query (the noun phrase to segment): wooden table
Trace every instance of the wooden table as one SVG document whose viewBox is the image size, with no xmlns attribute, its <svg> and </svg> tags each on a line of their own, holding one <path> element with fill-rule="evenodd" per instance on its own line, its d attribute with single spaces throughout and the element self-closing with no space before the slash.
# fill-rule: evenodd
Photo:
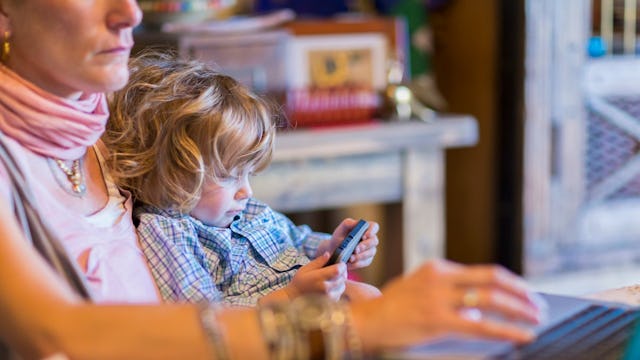
<svg viewBox="0 0 640 360">
<path fill-rule="evenodd" d="M 363 203 L 401 203 L 400 210 L 387 212 L 388 216 L 396 217 L 402 239 L 402 270 L 406 271 L 414 268 L 426 259 L 444 256 L 445 245 L 444 222 L 444 149 L 449 148 L 474 145 L 478 137 L 477 122 L 471 116 L 439 115 L 436 121 L 429 123 L 416 121 L 402 122 L 384 122 L 316 129 L 299 129 L 278 133 L 273 161 L 269 168 L 254 178 L 252 184 L 255 196 L 280 211 L 289 212 L 336 208 Z"/>
</svg>

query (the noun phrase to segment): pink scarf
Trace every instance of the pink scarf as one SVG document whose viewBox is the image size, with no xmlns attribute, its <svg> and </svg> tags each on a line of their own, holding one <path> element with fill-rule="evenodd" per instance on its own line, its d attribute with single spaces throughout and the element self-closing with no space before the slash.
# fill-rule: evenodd
<svg viewBox="0 0 640 360">
<path fill-rule="evenodd" d="M 78 159 L 85 154 L 87 147 L 92 146 L 99 138 L 103 132 L 108 118 L 108 108 L 105 96 L 101 93 L 87 95 L 78 100 L 69 100 L 48 93 L 20 77 L 9 69 L 0 64 L 0 131 L 19 142 L 23 146 L 38 154 L 49 157 L 70 160 Z"/>
</svg>

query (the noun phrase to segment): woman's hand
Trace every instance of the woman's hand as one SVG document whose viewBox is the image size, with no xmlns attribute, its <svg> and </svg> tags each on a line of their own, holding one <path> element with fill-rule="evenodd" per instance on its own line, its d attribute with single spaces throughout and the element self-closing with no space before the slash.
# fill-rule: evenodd
<svg viewBox="0 0 640 360">
<path fill-rule="evenodd" d="M 290 300 L 303 294 L 319 293 L 325 294 L 334 300 L 339 300 L 345 290 L 347 275 L 346 265 L 342 263 L 335 264 L 330 266 L 324 267 L 331 254 L 325 252 L 298 270 L 289 284 L 284 288 Z"/>
<path fill-rule="evenodd" d="M 446 334 L 455 334 L 520 342 L 531 341 L 534 335 L 525 327 L 517 324 L 537 324 L 541 321 L 544 307 L 534 293 L 529 292 L 522 280 L 502 267 L 489 265 L 465 266 L 442 260 L 427 263 L 412 273 L 395 280 L 383 289 L 383 297 L 369 301 L 354 302 L 352 307 L 354 322 L 363 340 L 363 344 L 371 351 L 419 344 Z"/>
<path fill-rule="evenodd" d="M 368 221 L 369 227 L 356 247 L 353 254 L 350 258 L 347 264 L 349 270 L 366 267 L 371 264 L 376 253 L 379 242 L 377 235 L 379 228 L 379 223 Z M 333 233 L 331 238 L 320 245 L 318 249 L 318 253 L 322 253 L 326 251 L 333 252 L 340 244 L 357 223 L 357 220 L 347 218 L 340 223 Z"/>
</svg>

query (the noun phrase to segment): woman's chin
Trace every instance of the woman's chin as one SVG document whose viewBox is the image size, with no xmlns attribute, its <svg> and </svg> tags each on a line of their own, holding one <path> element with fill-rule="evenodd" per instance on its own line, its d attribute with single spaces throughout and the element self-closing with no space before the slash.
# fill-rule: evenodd
<svg viewBox="0 0 640 360">
<path fill-rule="evenodd" d="M 124 69 L 119 69 L 116 71 L 110 72 L 111 76 L 105 79 L 105 91 L 110 92 L 118 90 L 125 86 L 129 78 L 129 73 L 128 68 L 125 67 Z"/>
</svg>

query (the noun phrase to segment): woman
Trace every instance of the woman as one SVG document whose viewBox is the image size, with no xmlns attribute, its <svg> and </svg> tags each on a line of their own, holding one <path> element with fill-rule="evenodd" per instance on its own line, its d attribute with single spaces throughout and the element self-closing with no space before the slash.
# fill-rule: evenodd
<svg viewBox="0 0 640 360">
<path fill-rule="evenodd" d="M 270 351 L 282 351 L 285 333 L 276 330 L 295 328 L 296 333 L 305 333 L 296 317 L 311 303 L 294 304 L 283 309 L 222 309 L 184 304 L 159 305 L 156 290 L 136 244 L 127 195 L 117 191 L 102 167 L 99 146 L 94 146 L 103 129 L 107 116 L 103 93 L 121 88 L 128 79 L 127 61 L 132 43 L 132 28 L 141 21 L 141 12 L 134 0 L 0 0 L 0 23 L 1 59 L 0 72 L 0 128 L 8 148 L 25 175 L 26 184 L 36 196 L 38 212 L 57 235 L 70 259 L 77 264 L 87 284 L 93 302 L 85 301 L 59 277 L 28 242 L 15 219 L 6 168 L 1 166 L 0 176 L 0 340 L 27 359 L 61 354 L 74 358 L 224 358 L 267 358 Z M 354 354 L 357 342 L 369 353 L 418 343 L 449 332 L 521 341 L 531 340 L 531 334 L 513 325 L 469 316 L 465 309 L 474 307 L 533 323 L 538 319 L 539 311 L 520 280 L 500 268 L 487 266 L 466 267 L 440 261 L 427 264 L 411 274 L 389 284 L 379 299 L 354 303 L 340 310 L 344 318 L 351 314 L 352 322 L 345 321 L 340 325 Z M 325 342 L 343 341 L 325 336 Z"/>
</svg>

